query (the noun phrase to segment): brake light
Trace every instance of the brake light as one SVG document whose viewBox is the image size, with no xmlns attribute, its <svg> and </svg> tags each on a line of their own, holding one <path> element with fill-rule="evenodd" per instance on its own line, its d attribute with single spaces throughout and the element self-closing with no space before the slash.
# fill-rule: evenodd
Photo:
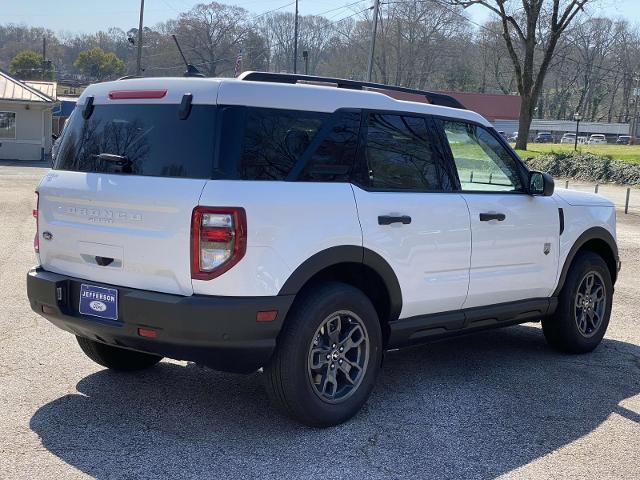
<svg viewBox="0 0 640 480">
<path fill-rule="evenodd" d="M 35 191 L 35 205 L 36 203 L 35 209 L 32 210 L 32 215 L 36 222 L 36 231 L 33 242 L 33 246 L 36 254 L 40 253 L 39 252 L 39 230 L 38 221 L 39 199 L 39 193 Z"/>
<path fill-rule="evenodd" d="M 165 89 L 163 90 L 128 90 L 110 91 L 108 94 L 109 100 L 143 99 L 159 99 L 165 97 L 167 90 Z"/>
<path fill-rule="evenodd" d="M 193 279 L 208 280 L 215 278 L 227 271 L 240 261 L 245 256 L 247 240 L 247 226 L 245 209 L 236 207 L 195 207 L 192 214 L 191 233 L 191 275 Z"/>
</svg>

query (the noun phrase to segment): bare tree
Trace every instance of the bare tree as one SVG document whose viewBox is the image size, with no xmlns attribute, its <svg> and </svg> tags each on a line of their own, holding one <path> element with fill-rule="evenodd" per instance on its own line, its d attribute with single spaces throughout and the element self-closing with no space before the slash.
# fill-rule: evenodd
<svg viewBox="0 0 640 480">
<path fill-rule="evenodd" d="M 518 91 L 522 100 L 519 122 L 519 131 L 516 148 L 526 150 L 531 123 L 555 49 L 562 35 L 577 15 L 590 0 L 522 0 L 518 3 L 514 0 L 448 0 L 450 4 L 466 8 L 473 5 L 480 5 L 497 15 L 501 22 L 502 34 L 512 61 L 516 76 Z M 521 11 L 516 7 L 521 2 Z"/>
</svg>

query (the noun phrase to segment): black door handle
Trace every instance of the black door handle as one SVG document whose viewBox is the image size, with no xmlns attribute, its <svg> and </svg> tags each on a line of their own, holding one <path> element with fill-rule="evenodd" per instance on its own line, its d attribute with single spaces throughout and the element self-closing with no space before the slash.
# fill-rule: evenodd
<svg viewBox="0 0 640 480">
<path fill-rule="evenodd" d="M 506 215 L 502 213 L 480 213 L 479 215 L 480 221 L 484 221 L 482 222 L 494 220 L 503 221 L 506 219 Z"/>
<path fill-rule="evenodd" d="M 410 216 L 405 215 L 401 216 L 391 216 L 386 215 L 382 216 L 378 216 L 378 225 L 390 225 L 395 223 L 410 224 L 412 220 Z"/>
</svg>

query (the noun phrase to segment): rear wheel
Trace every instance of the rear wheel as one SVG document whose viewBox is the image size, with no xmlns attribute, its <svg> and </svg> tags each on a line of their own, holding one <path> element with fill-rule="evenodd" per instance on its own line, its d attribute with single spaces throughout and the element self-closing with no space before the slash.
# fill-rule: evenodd
<svg viewBox="0 0 640 480">
<path fill-rule="evenodd" d="M 265 369 L 265 383 L 268 394 L 275 406 L 294 419 L 309 426 L 331 426 L 344 422 L 356 414 L 368 397 L 374 385 L 381 361 L 382 345 L 380 326 L 376 311 L 371 302 L 361 291 L 347 284 L 327 283 L 315 287 L 299 299 L 288 316 L 286 324 L 279 338 L 278 347 L 273 359 Z"/>
<path fill-rule="evenodd" d="M 609 322 L 611 312 L 613 289 L 611 275 L 605 262 L 600 256 L 592 252 L 585 251 L 578 253 L 569 271 L 563 288 L 559 297 L 558 308 L 553 316 L 542 321 L 543 332 L 548 343 L 556 349 L 569 353 L 584 353 L 589 352 L 596 348 L 604 336 Z"/>
<path fill-rule="evenodd" d="M 90 359 L 99 364 L 110 369 L 122 371 L 133 371 L 145 369 L 153 366 L 159 362 L 163 357 L 151 354 L 143 353 L 108 345 L 81 337 L 75 337 L 82 350 Z"/>
</svg>

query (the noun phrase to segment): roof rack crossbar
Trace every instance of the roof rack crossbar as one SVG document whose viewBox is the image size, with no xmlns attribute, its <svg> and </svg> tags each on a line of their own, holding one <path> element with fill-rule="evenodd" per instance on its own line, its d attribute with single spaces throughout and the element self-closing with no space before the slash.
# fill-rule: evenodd
<svg viewBox="0 0 640 480">
<path fill-rule="evenodd" d="M 248 71 L 241 74 L 237 79 L 248 81 L 295 84 L 301 81 L 305 82 L 328 83 L 335 84 L 339 88 L 362 90 L 366 88 L 393 91 L 424 96 L 430 104 L 461 109 L 467 109 L 458 100 L 449 95 L 439 93 L 377 83 L 318 76 L 297 74 Z"/>
</svg>

